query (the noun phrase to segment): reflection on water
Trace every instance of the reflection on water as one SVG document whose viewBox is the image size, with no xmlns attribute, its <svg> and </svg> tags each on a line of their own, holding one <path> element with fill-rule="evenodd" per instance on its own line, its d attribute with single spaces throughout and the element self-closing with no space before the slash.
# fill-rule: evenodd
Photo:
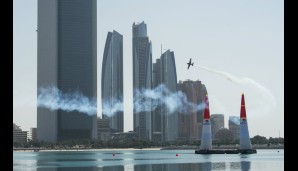
<svg viewBox="0 0 298 171">
<path fill-rule="evenodd" d="M 70 167 L 60 167 L 59 169 L 60 164 L 51 164 L 49 162 L 47 166 L 54 166 L 47 169 L 43 168 L 37 168 L 38 171 L 44 170 L 48 170 L 67 171 L 75 170 L 94 171 L 199 171 L 226 170 L 226 163 L 224 162 L 210 163 L 212 162 L 208 162 L 204 163 L 188 163 L 160 164 L 153 164 L 135 165 L 130 167 L 118 166 L 93 167 L 76 167 L 78 168 Z M 230 169 L 237 170 L 245 171 L 249 171 L 250 169 L 250 163 L 252 162 L 247 161 L 243 161 L 241 162 L 231 162 L 230 165 Z M 60 161 L 71 161 L 69 160 L 56 160 L 56 162 L 55 163 Z M 42 166 L 43 164 L 42 162 L 37 165 Z M 59 168 L 55 168 L 55 166 L 57 167 Z"/>
<path fill-rule="evenodd" d="M 38 171 L 47 170 L 68 171 L 84 170 L 85 171 L 203 171 L 222 170 L 226 170 L 225 162 L 221 162 L 217 163 L 205 162 L 207 163 L 193 163 L 173 164 L 155 164 L 135 165 L 130 167 L 118 166 L 95 167 L 82 167 L 76 168 L 72 167 L 52 168 L 46 168 L 48 169 L 42 168 L 37 168 Z M 241 163 L 241 167 L 235 168 L 235 167 L 230 169 L 241 169 L 241 171 L 249 171 L 249 168 L 250 162 L 242 162 Z M 240 167 L 240 162 L 239 165 Z M 242 163 L 244 164 L 243 166 Z"/>
<path fill-rule="evenodd" d="M 283 171 L 284 161 L 284 155 L 283 151 L 278 152 L 273 150 L 259 150 L 257 154 L 247 155 L 231 154 L 233 155 L 202 155 L 194 154 L 194 150 L 185 150 L 177 151 L 173 150 L 161 151 L 157 150 L 139 151 L 128 150 L 126 151 L 79 151 L 67 152 L 69 151 L 49 152 L 13 152 L 13 166 L 14 170 L 36 170 L 41 171 L 45 170 L 70 171 L 82 170 L 87 171 L 186 171 L 214 171 L 218 170 L 247 171 Z M 179 156 L 175 155 L 179 152 Z"/>
<path fill-rule="evenodd" d="M 215 163 L 207 162 L 205 163 L 194 163 L 174 164 L 153 164 L 143 165 L 137 166 L 139 165 L 134 166 L 134 171 L 185 171 L 203 171 L 222 170 L 226 170 L 226 164 L 225 162 L 221 162 Z M 244 162 L 238 162 L 237 165 L 239 167 L 234 167 L 236 163 L 234 162 L 233 161 L 234 166 L 229 168 L 231 169 L 245 171 L 249 171 L 250 169 L 250 162 L 246 161 L 242 161 Z"/>
<path fill-rule="evenodd" d="M 241 170 L 244 171 L 249 171 L 250 169 L 250 167 L 251 163 L 247 161 L 242 161 L 241 164 Z"/>
<path fill-rule="evenodd" d="M 134 171 L 187 171 L 198 170 L 211 171 L 212 169 L 212 163 L 210 162 L 206 162 L 208 163 L 191 163 L 175 164 L 157 164 L 139 165 L 134 166 Z"/>
<path fill-rule="evenodd" d="M 201 170 L 205 171 L 218 170 L 226 170 L 226 164 L 225 162 L 221 162 L 215 163 L 207 162 L 205 163 L 194 163 L 174 164 L 162 164 L 148 165 L 136 166 L 134 167 L 134 171 L 140 171 L 144 170 L 149 171 L 153 170 L 168 171 L 173 171 L 192 170 L 197 170 L 195 171 Z M 250 169 L 250 163 L 252 162 L 247 161 L 243 161 L 237 163 L 233 162 L 234 166 L 235 164 L 239 167 L 230 167 L 230 169 L 245 171 L 249 171 Z"/>
<path fill-rule="evenodd" d="M 239 170 L 241 169 L 241 171 L 250 171 L 250 168 L 251 162 L 247 161 L 242 161 L 240 162 L 231 162 L 230 165 L 230 169 Z"/>
</svg>

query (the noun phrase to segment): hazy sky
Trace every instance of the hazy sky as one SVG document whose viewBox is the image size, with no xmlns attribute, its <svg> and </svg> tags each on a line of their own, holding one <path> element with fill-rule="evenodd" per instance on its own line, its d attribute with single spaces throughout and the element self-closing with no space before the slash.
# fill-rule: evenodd
<svg viewBox="0 0 298 171">
<path fill-rule="evenodd" d="M 133 130 L 132 99 L 132 23 L 145 21 L 149 38 L 152 42 L 153 48 L 153 63 L 161 55 L 161 43 L 164 50 L 169 49 L 175 52 L 176 67 L 178 80 L 200 80 L 206 85 L 209 97 L 210 109 L 211 114 L 216 113 L 225 113 L 225 127 L 228 127 L 228 116 L 239 116 L 240 108 L 241 92 L 245 93 L 250 134 L 252 136 L 258 134 L 268 137 L 284 136 L 284 2 L 280 0 L 251 0 L 247 1 L 231 0 L 183 0 L 97 0 L 97 44 L 98 96 L 101 97 L 101 76 L 103 53 L 107 32 L 115 30 L 123 35 L 124 67 L 124 131 Z M 37 67 L 37 0 L 13 0 L 13 7 L 13 121 L 24 130 L 28 130 L 32 127 L 36 127 Z M 237 85 L 222 77 L 213 73 L 194 67 L 187 70 L 186 65 L 190 56 L 195 64 L 208 67 L 231 74 L 239 78 L 246 77 L 252 79 L 268 89 L 273 95 L 276 105 L 272 105 L 261 91 L 256 89 L 250 85 Z M 101 99 L 98 97 L 98 113 L 101 115 Z"/>
</svg>

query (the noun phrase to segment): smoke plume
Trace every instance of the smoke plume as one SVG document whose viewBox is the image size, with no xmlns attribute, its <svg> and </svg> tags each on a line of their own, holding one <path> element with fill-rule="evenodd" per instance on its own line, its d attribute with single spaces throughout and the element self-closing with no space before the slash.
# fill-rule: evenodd
<svg viewBox="0 0 298 171">
<path fill-rule="evenodd" d="M 48 108 L 49 110 L 54 111 L 60 109 L 58 110 L 63 110 L 68 112 L 73 111 L 78 111 L 89 115 L 93 115 L 97 113 L 97 104 L 96 99 L 91 99 L 83 95 L 79 92 L 67 93 L 63 93 L 57 88 L 53 86 L 49 87 L 39 88 L 38 93 L 37 103 L 38 107 Z"/>
<path fill-rule="evenodd" d="M 135 112 L 145 112 L 152 111 L 161 106 L 164 106 L 168 112 L 166 113 L 170 114 L 174 112 L 189 113 L 199 111 L 205 109 L 205 103 L 198 104 L 194 104 L 188 101 L 186 95 L 180 91 L 176 92 L 171 92 L 163 83 L 157 87 L 153 89 L 144 89 L 136 90 L 134 94 L 133 104 Z M 39 88 L 37 103 L 39 107 L 47 108 L 53 111 L 58 109 L 66 111 L 78 111 L 89 115 L 93 115 L 97 113 L 97 104 L 96 99 L 91 99 L 85 96 L 78 92 L 70 93 L 63 93 L 55 87 L 49 87 Z M 123 99 L 111 100 L 102 99 L 102 113 L 108 116 L 111 116 L 118 112 L 122 112 L 124 109 Z"/>
<path fill-rule="evenodd" d="M 177 111 L 183 113 L 188 113 L 202 110 L 206 107 L 204 103 L 198 104 L 200 105 L 194 104 L 188 101 L 186 96 L 183 92 L 179 91 L 177 92 L 173 92 L 169 91 L 165 85 L 163 84 L 162 84 L 157 87 L 153 89 L 146 89 L 136 90 L 135 92 L 135 96 L 133 104 L 134 106 L 134 110 L 137 112 L 152 111 L 156 109 L 158 107 L 164 105 L 169 113 L 172 113 Z"/>
<path fill-rule="evenodd" d="M 274 109 L 276 105 L 276 101 L 274 97 L 270 91 L 265 87 L 252 79 L 244 77 L 243 78 L 239 78 L 235 76 L 225 72 L 202 66 L 195 66 L 197 67 L 205 70 L 210 72 L 224 77 L 228 80 L 245 88 L 249 88 L 254 90 L 254 94 L 258 96 L 254 99 L 253 104 L 253 113 L 262 115 L 263 114 L 269 113 Z M 247 104 L 250 105 L 252 104 Z"/>
</svg>

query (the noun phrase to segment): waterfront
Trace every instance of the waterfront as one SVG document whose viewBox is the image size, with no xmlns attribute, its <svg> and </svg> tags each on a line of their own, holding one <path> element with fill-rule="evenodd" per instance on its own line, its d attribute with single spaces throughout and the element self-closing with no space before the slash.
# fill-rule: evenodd
<svg viewBox="0 0 298 171">
<path fill-rule="evenodd" d="M 80 170 L 123 171 L 152 171 L 156 170 L 161 171 L 179 171 L 185 170 L 189 171 L 194 170 L 204 170 L 208 171 L 219 170 L 230 170 L 253 171 L 261 170 L 264 171 L 280 171 L 284 170 L 284 149 L 276 150 L 258 150 L 258 154 L 244 155 L 236 154 L 202 155 L 194 154 L 194 150 L 121 150 L 117 151 L 113 150 L 109 151 L 62 151 L 40 152 L 13 152 L 13 170 Z"/>
</svg>

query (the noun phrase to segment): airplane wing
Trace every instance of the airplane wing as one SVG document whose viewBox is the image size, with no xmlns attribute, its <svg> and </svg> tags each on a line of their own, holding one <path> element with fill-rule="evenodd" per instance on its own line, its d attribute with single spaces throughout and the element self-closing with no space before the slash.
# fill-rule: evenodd
<svg viewBox="0 0 298 171">
<path fill-rule="evenodd" d="M 187 68 L 188 70 L 191 64 L 191 57 L 189 63 L 186 64 L 188 64 L 188 68 Z"/>
</svg>

